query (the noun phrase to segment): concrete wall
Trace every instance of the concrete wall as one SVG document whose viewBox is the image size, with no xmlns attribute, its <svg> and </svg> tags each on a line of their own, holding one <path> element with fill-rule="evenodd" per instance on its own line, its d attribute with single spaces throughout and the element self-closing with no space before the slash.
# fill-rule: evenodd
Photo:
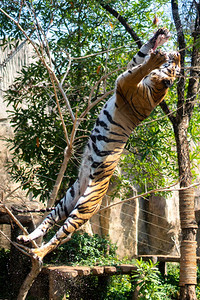
<svg viewBox="0 0 200 300">
<path fill-rule="evenodd" d="M 12 191 L 16 188 L 19 184 L 14 183 L 11 179 L 6 169 L 6 165 L 7 161 L 11 158 L 11 154 L 8 149 L 5 139 L 11 137 L 13 134 L 13 132 L 9 122 L 7 110 L 11 110 L 13 107 L 7 107 L 5 102 L 3 98 L 5 90 L 13 83 L 16 76 L 19 76 L 18 72 L 21 70 L 22 66 L 27 65 L 32 62 L 32 53 L 30 45 L 25 42 L 21 42 L 17 48 L 13 48 L 7 47 L 4 51 L 0 47 L 0 192 L 1 200 L 4 200 L 4 196 L 8 195 Z M 25 192 L 19 189 L 9 197 L 6 203 L 10 207 L 13 201 L 20 206 L 24 206 L 27 199 Z M 0 235 L 0 247 L 4 246 L 8 249 L 8 243 Z M 0 229 L 8 233 L 10 232 L 9 225 L 0 225 Z"/>
</svg>

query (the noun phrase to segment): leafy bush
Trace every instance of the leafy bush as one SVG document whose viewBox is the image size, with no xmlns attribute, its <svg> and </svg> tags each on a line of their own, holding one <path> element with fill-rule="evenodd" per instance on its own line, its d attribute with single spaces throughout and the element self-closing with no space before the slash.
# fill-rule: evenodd
<svg viewBox="0 0 200 300">
<path fill-rule="evenodd" d="M 136 265 L 137 265 L 137 269 L 136 273 L 132 276 L 136 283 L 135 287 L 139 287 L 139 299 L 147 299 L 158 300 L 163 298 L 164 299 L 165 295 L 162 288 L 161 282 L 160 273 L 155 263 L 154 265 L 152 261 L 146 262 L 145 262 L 141 260 L 137 260 Z"/>
<path fill-rule="evenodd" d="M 91 236 L 86 233 L 81 234 L 77 231 L 73 236 L 73 238 L 65 244 L 61 246 L 57 249 L 48 255 L 45 261 L 47 263 L 71 264 L 94 265 L 100 265 L 108 263 L 112 264 L 116 263 L 116 246 L 107 239 L 100 236 L 96 234 Z M 49 232 L 48 238 L 49 240 L 49 235 L 52 236 L 53 232 Z"/>
<path fill-rule="evenodd" d="M 109 285 L 107 289 L 107 294 L 104 299 L 105 300 L 127 300 L 132 299 L 132 286 L 131 282 L 130 277 L 129 275 L 115 275 L 110 278 Z"/>
<path fill-rule="evenodd" d="M 160 272 L 157 267 L 157 264 L 153 264 L 152 261 L 146 262 L 138 259 L 136 263 L 137 267 L 137 272 L 132 277 L 136 283 L 135 288 L 139 286 L 139 295 L 138 299 L 149 299 L 153 300 L 168 299 L 178 299 L 179 295 L 179 289 L 178 285 L 179 279 L 179 267 L 176 266 L 178 265 L 168 264 L 168 274 L 165 279 L 162 277 Z"/>
</svg>

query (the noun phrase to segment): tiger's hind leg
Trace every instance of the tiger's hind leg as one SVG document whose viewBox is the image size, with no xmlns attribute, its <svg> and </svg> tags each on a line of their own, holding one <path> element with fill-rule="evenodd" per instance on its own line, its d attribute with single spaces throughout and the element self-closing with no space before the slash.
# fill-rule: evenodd
<svg viewBox="0 0 200 300">
<path fill-rule="evenodd" d="M 56 248 L 61 244 L 66 241 L 66 238 L 69 239 L 73 233 L 90 219 L 99 209 L 103 195 L 104 195 L 104 191 L 102 191 L 102 195 L 96 195 L 96 193 L 92 193 L 91 185 L 85 192 L 83 196 L 79 200 L 75 208 L 70 214 L 64 223 L 49 242 L 40 247 L 35 249 L 31 249 L 31 253 L 40 260 L 42 260 L 46 254 L 52 251 Z"/>
<path fill-rule="evenodd" d="M 43 259 L 46 255 L 47 254 L 55 249 L 61 244 L 68 241 L 71 237 L 74 231 L 84 224 L 87 220 L 88 219 L 80 219 L 78 220 L 78 224 L 75 225 L 72 220 L 74 218 L 68 217 L 63 226 L 59 229 L 51 240 L 42 246 L 38 248 L 31 249 L 31 254 L 40 260 L 44 260 Z M 69 229 L 67 230 L 66 231 L 66 226 Z"/>
<path fill-rule="evenodd" d="M 72 210 L 73 210 L 79 196 L 79 192 L 80 186 L 78 179 L 68 190 L 65 195 L 60 201 L 57 205 L 48 215 L 43 221 L 33 232 L 28 235 L 20 235 L 16 238 L 18 242 L 27 243 L 35 239 L 45 235 L 50 228 L 54 226 L 57 222 L 61 221 L 67 218 Z"/>
</svg>

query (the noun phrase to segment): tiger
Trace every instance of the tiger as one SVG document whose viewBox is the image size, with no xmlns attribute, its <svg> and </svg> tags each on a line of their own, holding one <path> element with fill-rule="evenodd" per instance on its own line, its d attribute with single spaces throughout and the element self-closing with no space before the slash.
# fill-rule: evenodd
<svg viewBox="0 0 200 300">
<path fill-rule="evenodd" d="M 21 243 L 26 243 L 31 241 L 46 234 L 48 230 L 58 222 L 64 220 L 63 224 L 53 237 L 45 244 L 39 247 L 30 250 L 32 254 L 42 261 L 45 255 L 53 250 L 67 239 L 99 210 L 103 198 L 107 191 L 110 179 L 116 167 L 128 139 L 134 128 L 150 115 L 153 110 L 164 98 L 169 88 L 173 83 L 180 71 L 180 54 L 177 52 L 166 53 L 156 48 L 167 42 L 170 36 L 169 30 L 165 28 L 160 28 L 149 41 L 145 43 L 129 63 L 127 69 L 117 78 L 115 86 L 115 91 L 113 95 L 104 105 L 96 121 L 84 151 L 77 179 L 71 187 L 66 191 L 65 196 L 61 199 L 57 205 L 34 231 L 27 235 L 21 235 L 16 239 Z"/>
</svg>

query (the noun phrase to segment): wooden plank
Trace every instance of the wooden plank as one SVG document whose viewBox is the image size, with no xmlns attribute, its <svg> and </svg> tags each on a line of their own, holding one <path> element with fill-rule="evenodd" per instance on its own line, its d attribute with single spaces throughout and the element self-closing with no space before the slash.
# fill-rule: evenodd
<svg viewBox="0 0 200 300">
<path fill-rule="evenodd" d="M 117 268 L 113 266 L 104 266 L 104 272 L 107 274 L 111 274 L 109 275 L 117 273 Z"/>
<path fill-rule="evenodd" d="M 74 278 L 78 276 L 79 275 L 77 270 L 74 269 L 74 267 L 68 266 L 57 266 L 53 267 L 47 267 L 43 268 L 43 272 L 48 274 L 53 273 L 62 276 L 60 277 L 69 278 Z"/>
<path fill-rule="evenodd" d="M 140 255 L 136 258 L 142 258 L 144 260 L 148 260 L 153 258 L 158 260 L 156 261 L 167 262 L 180 262 L 180 256 L 160 255 Z M 197 258 L 197 262 L 200 263 L 200 258 L 198 255 Z"/>
<path fill-rule="evenodd" d="M 131 272 L 137 270 L 137 267 L 135 265 L 129 264 L 123 264 L 116 267 L 120 270 L 120 273 L 124 274 L 128 274 L 133 273 Z"/>
<path fill-rule="evenodd" d="M 125 274 L 129 274 L 133 271 L 137 271 L 137 267 L 132 264 L 122 264 L 116 267 L 114 266 L 96 266 L 89 268 L 91 267 L 83 266 L 54 266 L 44 267 L 42 271 L 43 272 L 47 274 L 50 274 L 50 272 L 56 272 L 58 276 L 59 274 L 63 277 L 69 278 L 73 278 L 79 276 L 87 276 L 91 274 L 92 275 L 101 276 L 106 275 Z M 137 257 L 142 259 L 145 260 L 154 259 L 154 261 L 165 262 L 177 262 L 181 261 L 179 256 L 151 255 L 141 255 Z M 200 257 L 197 257 L 197 261 L 200 262 Z"/>
<path fill-rule="evenodd" d="M 91 268 L 91 271 L 92 275 L 103 275 L 104 273 L 104 267 L 102 266 L 95 266 Z"/>
<path fill-rule="evenodd" d="M 150 260 L 155 260 L 163 262 L 180 262 L 180 256 L 174 256 L 158 255 L 142 255 L 138 256 L 138 258 L 142 258 L 143 260 L 147 260 L 152 259 Z"/>
<path fill-rule="evenodd" d="M 72 268 L 77 271 L 79 276 L 86 276 L 90 275 L 91 271 L 91 268 L 90 267 L 82 266 L 75 266 Z"/>
</svg>

